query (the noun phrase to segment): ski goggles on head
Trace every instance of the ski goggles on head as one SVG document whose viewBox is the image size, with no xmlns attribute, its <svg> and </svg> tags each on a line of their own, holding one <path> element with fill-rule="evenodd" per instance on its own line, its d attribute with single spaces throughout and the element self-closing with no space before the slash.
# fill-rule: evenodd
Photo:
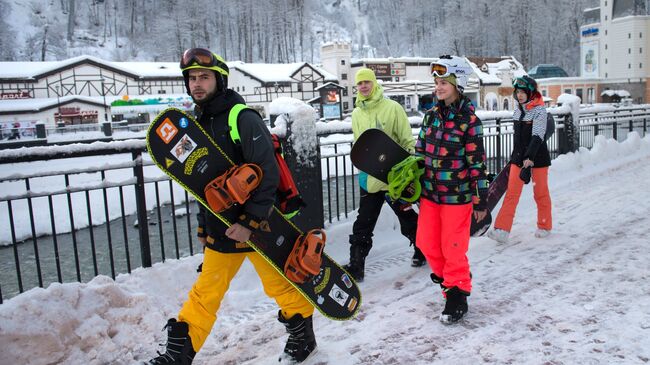
<svg viewBox="0 0 650 365">
<path fill-rule="evenodd" d="M 519 89 L 531 91 L 531 92 L 534 91 L 534 87 L 527 81 L 523 78 L 519 77 L 514 79 L 512 85 L 514 89 Z"/>
<path fill-rule="evenodd" d="M 193 48 L 185 51 L 181 57 L 180 66 L 182 70 L 194 67 L 200 67 L 214 70 L 224 75 L 228 76 L 228 67 L 222 59 L 207 49 L 201 48 Z"/>
<path fill-rule="evenodd" d="M 434 77 L 446 77 L 450 75 L 451 74 L 448 67 L 445 65 L 437 63 L 433 62 L 435 63 L 431 63 L 431 76 Z"/>
</svg>

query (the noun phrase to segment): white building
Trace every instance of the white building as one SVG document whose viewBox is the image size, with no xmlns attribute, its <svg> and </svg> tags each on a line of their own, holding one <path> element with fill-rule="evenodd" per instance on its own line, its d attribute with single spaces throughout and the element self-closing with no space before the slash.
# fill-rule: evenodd
<svg viewBox="0 0 650 365">
<path fill-rule="evenodd" d="M 89 56 L 80 56 L 62 61 L 38 62 L 0 62 L 0 127 L 4 130 L 19 124 L 21 128 L 32 128 L 36 122 L 43 122 L 48 128 L 57 125 L 91 123 L 123 120 L 149 122 L 160 111 L 170 106 L 191 108 L 191 100 L 188 95 L 178 62 L 112 62 Z M 273 99 L 283 95 L 307 101 L 320 94 L 317 89 L 326 83 L 337 83 L 336 77 L 320 68 L 306 63 L 282 64 L 248 64 L 236 61 L 228 63 L 230 70 L 229 87 L 239 92 L 250 105 L 266 116 L 268 106 Z"/>
<path fill-rule="evenodd" d="M 614 90 L 627 91 L 634 102 L 641 103 L 650 101 L 650 86 L 649 82 L 650 74 L 650 18 L 647 0 L 600 0 L 600 7 L 585 9 L 584 13 L 586 22 L 580 29 L 580 45 L 581 49 L 580 76 L 593 79 L 597 77 L 599 85 L 596 96 L 599 102 L 601 96 L 606 95 L 605 91 Z"/>
<path fill-rule="evenodd" d="M 352 50 L 348 43 L 338 42 L 324 44 L 321 48 L 321 58 L 323 68 L 337 76 L 340 80 L 339 84 L 343 89 L 342 94 L 343 108 L 345 112 L 350 112 L 354 107 L 356 88 L 354 84 L 354 75 L 362 67 L 372 68 L 383 87 L 385 95 L 399 102 L 408 111 L 414 111 L 426 109 L 431 106 L 435 85 L 430 73 L 430 64 L 439 59 L 422 57 L 376 58 L 351 59 Z M 511 109 L 512 103 L 512 78 L 526 73 L 523 67 L 514 57 L 488 58 L 473 58 L 467 58 L 475 72 L 470 76 L 465 93 L 478 107 L 493 110 Z M 489 105 L 484 102 L 485 97 L 491 98 Z"/>
</svg>

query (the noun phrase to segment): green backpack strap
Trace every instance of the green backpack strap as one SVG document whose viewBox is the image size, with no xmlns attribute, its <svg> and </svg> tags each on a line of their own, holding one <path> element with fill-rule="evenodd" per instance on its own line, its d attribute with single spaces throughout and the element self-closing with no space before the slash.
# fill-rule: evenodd
<svg viewBox="0 0 650 365">
<path fill-rule="evenodd" d="M 230 133 L 231 140 L 236 144 L 240 143 L 240 135 L 239 135 L 237 122 L 239 113 L 243 110 L 249 108 L 244 104 L 235 104 L 230 110 L 228 118 L 228 122 Z"/>
</svg>

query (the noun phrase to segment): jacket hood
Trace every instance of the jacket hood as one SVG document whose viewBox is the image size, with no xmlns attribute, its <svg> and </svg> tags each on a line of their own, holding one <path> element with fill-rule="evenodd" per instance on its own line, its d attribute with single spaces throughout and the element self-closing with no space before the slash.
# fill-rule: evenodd
<svg viewBox="0 0 650 365">
<path fill-rule="evenodd" d="M 373 88 L 370 94 L 366 97 L 359 93 L 357 97 L 355 102 L 355 106 L 363 109 L 367 108 L 371 108 L 375 106 L 379 101 L 383 99 L 383 88 L 379 84 L 375 83 Z"/>
<path fill-rule="evenodd" d="M 544 106 L 544 104 L 542 96 L 539 92 L 535 91 L 532 95 L 532 97 L 530 101 L 522 105 L 524 105 L 526 109 L 526 110 L 530 110 L 537 106 Z"/>
</svg>

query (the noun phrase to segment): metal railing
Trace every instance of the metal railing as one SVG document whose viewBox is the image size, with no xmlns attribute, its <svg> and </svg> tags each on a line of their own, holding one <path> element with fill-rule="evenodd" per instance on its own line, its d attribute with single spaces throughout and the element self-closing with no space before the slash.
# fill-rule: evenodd
<svg viewBox="0 0 650 365">
<path fill-rule="evenodd" d="M 144 150 L 144 140 L 107 143 L 85 148 L 64 146 L 59 149 L 49 147 L 29 155 L 17 153 L 0 161 L 5 172 L 14 167 L 17 172 L 0 178 L 0 192 L 12 191 L 0 196 L 0 235 L 0 245 L 0 278 L 0 301 L 37 286 L 43 287 L 55 282 L 87 281 L 100 274 L 114 277 L 121 273 L 130 273 L 134 267 L 147 266 L 170 258 L 178 258 L 200 252 L 202 247 L 195 238 L 196 220 L 191 212 L 197 208 L 191 197 L 150 162 Z M 320 134 L 320 168 L 322 173 L 323 209 L 325 220 L 331 222 L 345 218 L 358 207 L 357 170 L 350 164 L 349 155 L 352 144 L 351 130 L 344 128 L 336 131 Z M 578 124 L 579 146 L 592 147 L 597 135 L 623 140 L 629 131 L 637 131 L 642 137 L 647 135 L 650 109 L 649 108 L 582 113 Z M 507 163 L 512 148 L 513 120 L 506 118 L 484 118 L 483 123 L 488 172 L 496 173 Z M 570 114 L 555 115 L 557 131 L 547 143 L 552 157 L 577 149 L 578 145 L 570 146 L 564 130 Z M 64 160 L 76 167 L 58 169 L 57 160 Z M 414 133 L 418 128 L 418 122 L 412 122 Z"/>
</svg>

